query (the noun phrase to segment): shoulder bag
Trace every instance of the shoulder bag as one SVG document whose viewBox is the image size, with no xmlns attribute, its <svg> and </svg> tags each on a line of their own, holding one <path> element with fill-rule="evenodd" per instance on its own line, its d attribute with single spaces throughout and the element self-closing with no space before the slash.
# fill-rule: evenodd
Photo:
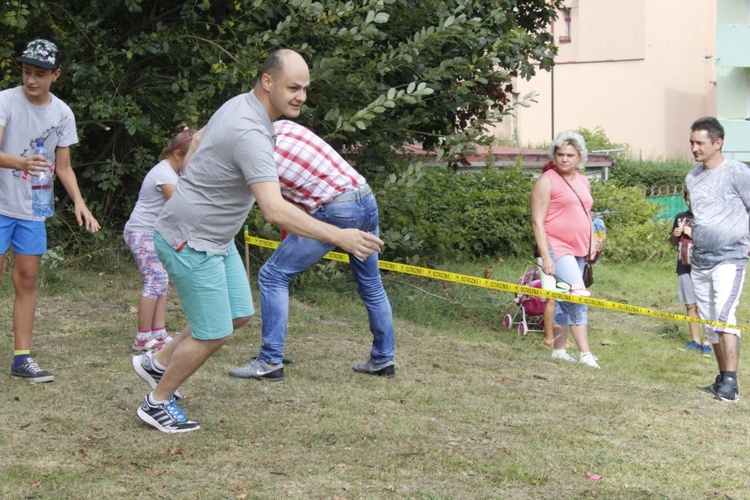
<svg viewBox="0 0 750 500">
<path fill-rule="evenodd" d="M 594 282 L 593 268 L 590 260 L 592 240 L 591 239 L 591 233 L 590 231 L 589 242 L 589 251 L 585 258 L 586 262 L 583 271 L 583 283 L 586 288 L 590 287 Z M 575 191 L 568 181 L 556 169 L 556 171 L 578 199 L 591 225 L 591 220 L 589 212 L 586 209 L 579 195 Z"/>
</svg>

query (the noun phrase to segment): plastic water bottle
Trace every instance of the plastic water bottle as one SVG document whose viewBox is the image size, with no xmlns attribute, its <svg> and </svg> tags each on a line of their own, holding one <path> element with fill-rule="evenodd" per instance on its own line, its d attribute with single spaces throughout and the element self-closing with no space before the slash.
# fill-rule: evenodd
<svg viewBox="0 0 750 500">
<path fill-rule="evenodd" d="M 32 204 L 34 217 L 51 217 L 54 212 L 54 194 L 53 183 L 54 169 L 51 167 L 43 171 L 37 171 L 38 175 L 32 177 L 31 183 L 32 185 Z M 32 154 L 47 158 L 47 151 L 44 145 L 44 141 L 39 140 Z"/>
</svg>

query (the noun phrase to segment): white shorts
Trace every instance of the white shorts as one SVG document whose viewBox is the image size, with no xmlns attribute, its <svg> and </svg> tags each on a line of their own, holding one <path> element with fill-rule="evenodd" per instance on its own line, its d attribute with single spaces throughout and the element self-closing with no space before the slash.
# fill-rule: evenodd
<svg viewBox="0 0 750 500">
<path fill-rule="evenodd" d="M 735 315 L 744 283 L 745 273 L 745 264 L 722 264 L 708 270 L 700 270 L 693 268 L 691 274 L 697 307 L 701 318 L 732 324 L 737 324 Z M 741 337 L 741 330 L 708 325 L 704 325 L 707 340 L 713 344 L 719 343 L 719 333 L 729 333 Z"/>
</svg>

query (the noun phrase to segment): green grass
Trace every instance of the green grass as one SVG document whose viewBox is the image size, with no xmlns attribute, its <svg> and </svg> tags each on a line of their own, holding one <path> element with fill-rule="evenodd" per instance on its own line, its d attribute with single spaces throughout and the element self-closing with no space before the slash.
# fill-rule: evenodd
<svg viewBox="0 0 750 500">
<path fill-rule="evenodd" d="M 63 268 L 43 271 L 33 352 L 37 360 L 56 375 L 56 382 L 37 386 L 6 377 L 0 385 L 0 412 L 4 452 L 0 458 L 0 498 L 405 498 L 428 499 L 479 498 L 741 498 L 750 494 L 744 459 L 750 424 L 745 417 L 745 401 L 735 405 L 715 401 L 694 388 L 713 381 L 716 362 L 677 350 L 690 339 L 686 323 L 599 309 L 590 310 L 590 340 L 602 370 L 554 363 L 540 346 L 541 333 L 522 336 L 502 326 L 502 314 L 512 310 L 512 294 L 389 273 L 384 279 L 395 311 L 398 378 L 386 380 L 354 374 L 350 365 L 368 356 L 370 339 L 366 314 L 346 273 L 331 281 L 319 269 L 303 275 L 294 285 L 286 356 L 291 359 L 284 383 L 273 384 L 230 378 L 226 372 L 258 353 L 260 315 L 239 332 L 184 385 L 184 409 L 203 429 L 186 435 L 164 435 L 140 422 L 134 412 L 148 388 L 129 367 L 140 281 L 134 266 L 124 265 L 107 272 Z M 671 262 L 618 266 L 601 263 L 597 268 L 596 297 L 682 314 L 676 299 L 674 266 Z M 0 288 L 0 328 L 6 339 L 2 363 L 11 364 L 12 290 L 8 272 Z M 492 278 L 514 283 L 528 264 L 519 261 L 493 264 Z M 182 328 L 184 320 L 175 296 L 171 294 L 167 325 L 173 331 Z M 488 263 L 444 265 L 445 270 L 481 276 Z M 740 386 L 744 387 L 745 361 L 740 359 Z M 742 304 L 739 319 L 747 324 L 748 308 Z M 604 477 L 599 481 L 588 480 L 588 471 Z"/>
</svg>

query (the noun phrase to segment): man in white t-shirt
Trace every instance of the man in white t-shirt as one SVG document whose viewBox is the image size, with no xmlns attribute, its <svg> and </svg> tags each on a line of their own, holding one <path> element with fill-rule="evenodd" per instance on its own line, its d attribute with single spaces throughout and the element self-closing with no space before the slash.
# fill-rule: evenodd
<svg viewBox="0 0 750 500">
<path fill-rule="evenodd" d="M 702 318 L 736 325 L 735 314 L 743 287 L 750 243 L 748 209 L 750 205 L 750 168 L 740 161 L 722 157 L 724 129 L 715 117 L 702 117 L 691 125 L 690 145 L 695 160 L 701 163 L 687 174 L 685 182 L 694 218 L 692 228 L 693 249 L 691 263 L 691 277 L 699 314 Z M 719 371 L 713 384 L 699 389 L 713 394 L 716 399 L 731 402 L 739 402 L 737 375 L 741 330 L 705 325 L 706 340 L 712 344 Z"/>
</svg>

